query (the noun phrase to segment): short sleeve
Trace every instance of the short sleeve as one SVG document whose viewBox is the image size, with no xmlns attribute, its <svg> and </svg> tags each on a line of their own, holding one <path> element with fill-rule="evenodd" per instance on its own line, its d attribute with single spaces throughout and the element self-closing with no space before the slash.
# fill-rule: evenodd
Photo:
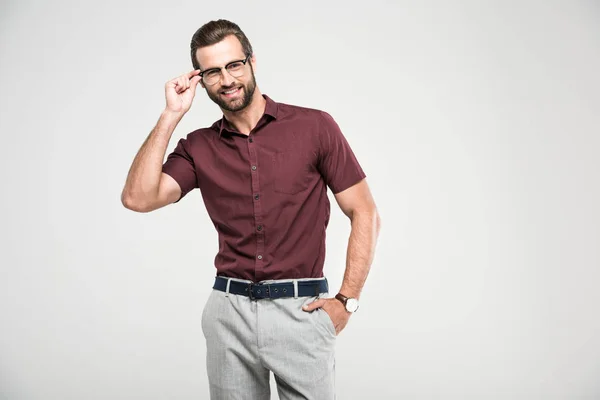
<svg viewBox="0 0 600 400">
<path fill-rule="evenodd" d="M 330 188 L 334 194 L 338 193 L 354 185 L 366 177 L 364 172 L 335 120 L 327 112 L 321 112 L 318 136 L 320 141 L 320 154 L 318 167 L 325 182 Z"/>
<path fill-rule="evenodd" d="M 162 172 L 163 172 L 169 175 L 179 184 L 181 191 L 181 196 L 175 203 L 179 202 L 185 195 L 198 186 L 194 162 L 188 148 L 189 144 L 188 140 L 181 138 L 178 142 L 174 150 L 168 155 L 166 160 L 162 167 Z"/>
</svg>

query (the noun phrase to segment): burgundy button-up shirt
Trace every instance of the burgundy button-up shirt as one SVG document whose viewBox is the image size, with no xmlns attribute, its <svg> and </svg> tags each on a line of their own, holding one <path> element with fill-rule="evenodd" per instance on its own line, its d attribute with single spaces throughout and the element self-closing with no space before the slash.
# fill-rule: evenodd
<svg viewBox="0 0 600 400">
<path fill-rule="evenodd" d="M 327 194 L 327 186 L 336 194 L 357 183 L 366 176 L 337 124 L 330 115 L 323 111 L 275 102 L 264 94 L 266 102 L 265 112 L 249 135 L 241 134 L 223 118 L 217 121 L 209 128 L 198 129 L 179 140 L 173 152 L 168 156 L 161 170 L 177 181 L 182 191 L 180 199 L 195 188 L 199 188 L 209 215 L 218 233 L 219 249 L 214 262 L 218 275 L 257 281 L 269 279 L 314 278 L 323 277 L 326 230 L 330 215 L 330 205 Z"/>
</svg>

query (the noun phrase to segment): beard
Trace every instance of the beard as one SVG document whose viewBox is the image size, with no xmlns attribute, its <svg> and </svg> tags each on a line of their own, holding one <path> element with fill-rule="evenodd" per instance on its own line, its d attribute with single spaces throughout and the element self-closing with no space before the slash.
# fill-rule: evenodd
<svg viewBox="0 0 600 400">
<path fill-rule="evenodd" d="M 227 99 L 222 96 L 221 92 L 230 89 L 240 86 L 237 83 L 228 88 L 221 87 L 216 93 L 207 90 L 208 97 L 220 107 L 225 110 L 232 112 L 236 112 L 244 109 L 251 103 L 256 87 L 256 81 L 251 65 L 251 79 L 249 83 L 240 85 L 243 96 L 234 100 Z"/>
</svg>

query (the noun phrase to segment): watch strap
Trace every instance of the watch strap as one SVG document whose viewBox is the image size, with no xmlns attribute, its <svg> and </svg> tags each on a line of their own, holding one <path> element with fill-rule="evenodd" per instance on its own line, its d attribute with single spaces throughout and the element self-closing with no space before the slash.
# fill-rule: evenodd
<svg viewBox="0 0 600 400">
<path fill-rule="evenodd" d="M 337 299 L 338 299 L 345 307 L 348 299 L 349 298 L 339 293 L 337 293 L 335 297 Z"/>
</svg>

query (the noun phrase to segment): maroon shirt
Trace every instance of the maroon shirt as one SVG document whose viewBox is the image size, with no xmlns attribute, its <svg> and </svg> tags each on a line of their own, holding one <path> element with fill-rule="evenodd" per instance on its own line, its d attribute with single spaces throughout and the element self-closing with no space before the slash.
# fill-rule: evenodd
<svg viewBox="0 0 600 400">
<path fill-rule="evenodd" d="M 218 233 L 219 249 L 214 261 L 218 275 L 259 281 L 269 279 L 314 278 L 323 277 L 326 230 L 330 215 L 330 205 L 327 194 L 327 186 L 335 194 L 357 183 L 366 176 L 338 126 L 330 115 L 322 111 L 275 102 L 264 94 L 266 101 L 266 111 L 248 136 L 240 133 L 223 117 L 210 127 L 196 130 L 179 140 L 175 149 L 167 158 L 162 170 L 177 181 L 182 191 L 180 199 L 194 188 L 199 188 L 209 215 Z"/>
</svg>

